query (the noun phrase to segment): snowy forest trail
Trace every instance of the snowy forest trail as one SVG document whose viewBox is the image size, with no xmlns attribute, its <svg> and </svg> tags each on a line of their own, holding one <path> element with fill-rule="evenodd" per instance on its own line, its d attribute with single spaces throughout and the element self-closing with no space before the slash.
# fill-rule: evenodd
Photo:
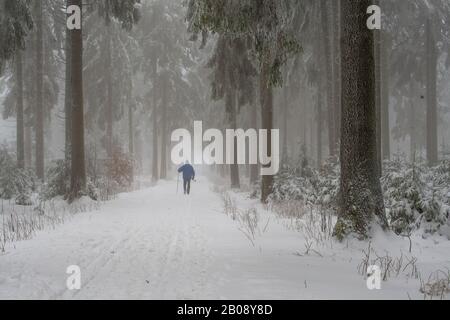
<svg viewBox="0 0 450 320">
<path fill-rule="evenodd" d="M 322 251 L 322 255 L 298 255 L 304 248 L 304 237 L 298 232 L 290 231 L 272 219 L 266 231 L 256 239 L 254 245 L 246 237 L 236 222 L 224 213 L 223 202 L 219 194 L 212 191 L 212 184 L 205 179 L 197 183 L 193 184 L 192 195 L 188 197 L 176 192 L 176 181 L 164 181 L 153 187 L 143 190 L 119 195 L 117 199 L 103 204 L 100 210 L 75 215 L 72 219 L 52 230 L 41 231 L 32 240 L 19 242 L 0 255 L 0 299 L 251 299 L 343 299 L 347 298 L 364 299 L 406 298 L 410 294 L 412 298 L 420 298 L 416 281 L 393 280 L 386 283 L 381 291 L 369 291 L 363 277 L 356 272 L 362 254 L 360 248 L 353 250 L 336 244 L 332 250 Z M 67 266 L 76 265 L 81 268 L 81 290 L 70 291 L 66 288 Z M 257 201 L 245 200 L 238 205 L 257 205 Z M 448 250 L 448 246 L 442 246 L 436 250 Z M 260 223 L 265 224 L 265 215 Z"/>
</svg>

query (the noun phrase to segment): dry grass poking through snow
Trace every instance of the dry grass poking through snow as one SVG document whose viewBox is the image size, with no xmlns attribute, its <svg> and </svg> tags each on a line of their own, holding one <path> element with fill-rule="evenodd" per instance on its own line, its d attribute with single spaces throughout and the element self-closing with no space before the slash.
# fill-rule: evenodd
<svg viewBox="0 0 450 320">
<path fill-rule="evenodd" d="M 420 292 L 424 295 L 424 300 L 428 299 L 433 300 L 435 297 L 443 301 L 446 297 L 449 292 L 450 294 L 450 270 L 443 271 L 439 270 L 434 272 L 428 277 L 426 281 L 420 278 L 421 284 Z"/>
<path fill-rule="evenodd" d="M 403 239 L 392 234 L 385 234 L 375 235 L 373 240 L 369 244 L 350 239 L 346 243 L 337 243 L 333 236 L 333 231 L 337 218 L 330 208 L 313 205 L 297 200 L 287 200 L 275 202 L 262 206 L 244 196 L 239 193 L 229 192 L 219 184 L 214 191 L 221 194 L 225 214 L 238 223 L 239 229 L 256 248 L 255 240 L 266 231 L 271 218 L 287 230 L 299 233 L 301 238 L 298 245 L 304 247 L 293 254 L 304 258 L 308 256 L 325 259 L 324 261 L 332 263 L 347 261 L 352 264 L 351 268 L 364 279 L 367 279 L 369 267 L 375 265 L 380 268 L 381 280 L 386 283 L 392 283 L 391 288 L 399 285 L 404 285 L 407 297 L 411 298 L 407 289 L 417 290 L 413 295 L 415 299 L 420 298 L 422 294 L 424 299 L 447 299 L 450 292 L 450 269 L 446 272 L 441 270 L 430 272 L 445 265 L 444 260 L 438 263 L 428 256 L 418 257 L 411 254 L 413 241 L 417 251 L 428 245 L 420 239 L 416 239 L 410 236 L 406 247 Z M 412 286 L 407 287 L 409 282 Z"/>
<path fill-rule="evenodd" d="M 302 253 L 298 252 L 297 255 L 309 255 L 313 253 L 321 257 L 320 248 L 333 248 L 333 231 L 336 220 L 331 211 L 324 208 L 305 204 L 303 201 L 293 200 L 284 200 L 286 201 L 274 202 L 268 205 L 267 209 L 275 213 L 281 222 L 287 229 L 296 231 L 302 234 L 305 240 L 305 251 Z"/>
<path fill-rule="evenodd" d="M 78 213 L 99 210 L 100 203 L 87 198 L 83 198 L 69 205 L 63 200 L 40 201 L 31 206 L 20 206 L 11 201 L 7 201 L 1 200 L 0 209 L 0 253 L 4 252 L 7 244 L 19 241 L 31 239 L 37 232 L 49 227 L 53 229 L 58 225 L 62 224 L 72 216 Z"/>
<path fill-rule="evenodd" d="M 261 222 L 261 216 L 256 208 L 253 207 L 248 209 L 238 209 L 235 199 L 232 198 L 229 193 L 223 191 L 222 196 L 224 207 L 224 213 L 228 216 L 234 221 L 238 222 L 239 226 L 238 228 L 245 236 L 249 240 L 254 247 L 256 238 L 266 232 L 270 222 L 270 218 L 269 217 L 262 226 Z"/>
</svg>

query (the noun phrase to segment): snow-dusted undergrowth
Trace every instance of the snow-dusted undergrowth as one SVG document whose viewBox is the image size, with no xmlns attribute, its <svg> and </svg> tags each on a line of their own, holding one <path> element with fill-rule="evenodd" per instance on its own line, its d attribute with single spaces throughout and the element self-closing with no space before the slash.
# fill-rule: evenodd
<svg viewBox="0 0 450 320">
<path fill-rule="evenodd" d="M 397 234 L 408 237 L 416 231 L 424 236 L 432 234 L 438 234 L 450 238 L 450 161 L 444 161 L 435 167 L 431 168 L 422 163 L 408 163 L 399 159 L 384 162 L 384 168 L 381 180 L 383 189 L 387 216 L 392 230 Z M 304 164 L 299 166 L 285 166 L 276 178 L 271 198 L 271 202 L 279 212 L 281 206 L 283 211 L 289 211 L 290 204 L 297 201 L 307 206 L 313 206 L 322 214 L 328 210 L 328 214 L 334 215 L 336 211 L 336 204 L 339 188 L 339 163 L 335 161 L 328 163 L 319 171 Z"/>
</svg>

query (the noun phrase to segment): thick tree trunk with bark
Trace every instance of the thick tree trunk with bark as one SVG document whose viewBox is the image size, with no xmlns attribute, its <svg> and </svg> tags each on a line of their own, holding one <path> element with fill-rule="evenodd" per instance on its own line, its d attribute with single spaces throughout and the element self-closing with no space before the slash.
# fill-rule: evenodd
<svg viewBox="0 0 450 320">
<path fill-rule="evenodd" d="M 35 150 L 36 154 L 36 175 L 42 182 L 44 179 L 44 165 L 44 112 L 43 89 L 44 78 L 43 77 L 43 29 L 43 1 L 35 1 L 35 7 L 36 13 L 35 17 L 36 21 L 36 54 L 35 58 L 36 72 L 36 97 L 35 120 L 35 130 L 36 146 Z"/>
<path fill-rule="evenodd" d="M 71 46 L 70 32 L 66 27 L 65 52 L 65 113 L 65 158 L 68 163 L 71 158 L 71 153 L 72 115 L 72 100 L 73 102 L 71 91 L 72 93 L 71 80 L 71 55 L 72 51 Z M 69 5 L 70 0 L 65 3 Z"/>
<path fill-rule="evenodd" d="M 71 46 L 71 61 L 70 63 L 71 73 L 72 111 L 72 132 L 71 136 L 72 140 L 71 145 L 72 149 L 71 156 L 71 185 L 70 189 L 69 200 L 73 200 L 79 198 L 86 187 L 85 149 L 84 138 L 84 116 L 83 93 L 83 77 L 82 73 L 83 67 L 83 44 L 82 29 L 79 30 L 75 29 L 70 31 L 69 30 Z M 70 0 L 70 5 L 77 5 L 82 10 L 82 0 Z"/>
<path fill-rule="evenodd" d="M 337 238 L 341 239 L 350 234 L 354 234 L 361 238 L 366 238 L 370 236 L 371 225 L 375 221 L 385 229 L 387 225 L 381 187 L 378 175 L 378 168 L 376 142 L 375 78 L 374 43 L 374 35 L 366 26 L 367 15 L 366 10 L 371 4 L 372 0 L 341 0 L 342 26 L 342 105 L 341 154 L 341 179 L 339 209 L 339 217 L 334 233 Z"/>
<path fill-rule="evenodd" d="M 18 168 L 23 169 L 25 166 L 25 159 L 24 144 L 25 146 L 24 137 L 24 108 L 23 85 L 23 69 L 22 54 L 20 50 L 17 51 L 15 64 L 16 63 L 16 92 L 16 106 L 17 122 L 16 126 L 17 140 L 17 164 Z"/>
<path fill-rule="evenodd" d="M 272 142 L 273 116 L 273 89 L 271 85 L 269 80 L 270 66 L 268 62 L 263 62 L 260 78 L 260 89 L 261 109 L 262 121 L 261 125 L 261 129 L 267 130 L 267 153 L 271 155 L 272 153 Z M 273 176 L 269 175 L 264 175 L 266 176 L 262 176 L 261 193 L 261 199 L 263 203 L 266 203 L 270 194 L 272 193 L 273 189 Z"/>
<path fill-rule="evenodd" d="M 389 57 L 388 48 L 389 42 L 388 35 L 383 32 L 381 42 L 381 123 L 382 139 L 381 137 L 382 145 L 382 156 L 384 160 L 390 160 L 390 125 L 389 102 L 390 98 L 389 83 Z"/>
<path fill-rule="evenodd" d="M 433 27 L 433 21 L 428 17 L 426 25 L 426 64 L 427 72 L 426 76 L 427 86 L 427 161 L 430 166 L 436 165 L 438 161 L 438 137 L 437 130 L 438 132 L 437 123 L 437 63 L 438 59 L 437 48 Z"/>
<path fill-rule="evenodd" d="M 375 98 L 376 120 L 377 152 L 378 172 L 378 176 L 381 177 L 382 173 L 382 134 L 381 111 L 381 104 L 382 100 L 381 91 L 381 30 L 374 30 L 374 48 L 375 70 Z M 380 2 L 375 1 L 376 5 Z"/>
</svg>

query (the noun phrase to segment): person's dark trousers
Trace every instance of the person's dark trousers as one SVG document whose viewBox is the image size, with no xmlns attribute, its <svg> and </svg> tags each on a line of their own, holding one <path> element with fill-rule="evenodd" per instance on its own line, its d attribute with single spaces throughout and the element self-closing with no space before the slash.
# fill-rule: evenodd
<svg viewBox="0 0 450 320">
<path fill-rule="evenodd" d="M 190 192 L 190 187 L 191 179 L 184 179 L 183 188 L 184 186 L 184 194 L 188 194 L 189 196 Z"/>
</svg>

